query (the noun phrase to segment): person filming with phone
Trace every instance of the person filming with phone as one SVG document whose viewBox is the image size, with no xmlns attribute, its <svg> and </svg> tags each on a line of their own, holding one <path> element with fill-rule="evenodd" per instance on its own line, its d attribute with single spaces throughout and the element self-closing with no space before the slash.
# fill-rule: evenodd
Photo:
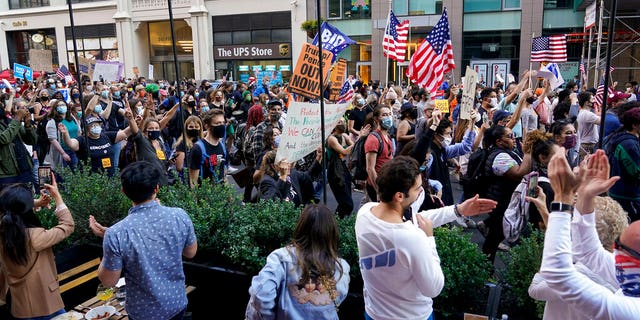
<svg viewBox="0 0 640 320">
<path fill-rule="evenodd" d="M 13 183 L 30 183 L 33 179 L 33 161 L 30 152 L 26 149 L 25 144 L 33 146 L 37 144 L 37 136 L 35 128 L 31 120 L 31 115 L 27 108 L 16 109 L 10 119 L 5 111 L 4 102 L 0 101 L 0 107 L 3 111 L 0 116 L 0 158 L 2 162 L 0 166 L 0 191 L 5 187 Z"/>
<path fill-rule="evenodd" d="M 5 301 L 6 293 L 10 293 L 10 303 L 11 315 L 18 319 L 50 319 L 57 315 L 65 313 L 64 305 L 58 286 L 56 265 L 52 247 L 62 241 L 74 231 L 74 220 L 59 191 L 54 175 L 49 171 L 49 176 L 41 179 L 40 183 L 43 187 L 39 198 L 35 200 L 31 189 L 23 184 L 14 184 L 5 188 L 0 194 L 0 263 L 0 300 Z M 55 214 L 59 223 L 54 227 L 49 229 L 43 228 L 41 223 L 35 214 L 34 209 L 47 206 L 53 198 L 56 205 Z"/>
</svg>

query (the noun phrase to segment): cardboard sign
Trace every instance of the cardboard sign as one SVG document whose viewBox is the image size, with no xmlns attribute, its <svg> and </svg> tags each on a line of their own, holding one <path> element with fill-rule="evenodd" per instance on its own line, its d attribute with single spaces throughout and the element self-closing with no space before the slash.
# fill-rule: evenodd
<svg viewBox="0 0 640 320">
<path fill-rule="evenodd" d="M 289 84 L 289 88 L 290 92 L 296 93 L 311 99 L 316 99 L 320 98 L 322 85 L 319 80 L 319 66 L 320 62 L 318 59 L 319 48 L 308 43 L 305 43 L 302 48 L 295 70 L 291 77 Z M 333 55 L 330 51 L 322 50 L 323 71 L 325 78 L 329 71 Z"/>
<path fill-rule="evenodd" d="M 45 50 L 29 49 L 29 63 L 32 70 L 40 71 L 53 72 L 52 61 L 52 50 Z"/>
<path fill-rule="evenodd" d="M 342 86 L 345 80 L 347 64 L 347 60 L 341 57 L 333 67 L 330 76 L 331 85 L 330 94 L 330 101 L 337 101 L 339 97 Z"/>
<path fill-rule="evenodd" d="M 148 79 L 154 79 L 154 65 L 150 64 L 149 63 L 148 70 Z"/>
<path fill-rule="evenodd" d="M 95 60 L 82 57 L 78 57 L 79 65 L 79 73 L 82 75 L 86 75 L 90 78 L 93 78 L 93 72 L 96 62 Z"/>
<path fill-rule="evenodd" d="M 303 158 L 305 156 L 314 151 L 322 144 L 323 138 L 321 135 L 321 116 L 319 103 L 308 103 L 291 101 L 288 109 L 286 122 L 283 128 L 276 157 L 276 163 L 284 159 L 291 163 Z M 344 113 L 349 105 L 349 103 L 341 104 L 325 104 L 325 135 L 329 135 L 339 120 L 343 117 Z"/>
<path fill-rule="evenodd" d="M 27 81 L 33 81 L 33 73 L 32 68 L 16 63 L 14 63 L 14 77 L 17 78 L 21 78 Z"/>
<path fill-rule="evenodd" d="M 476 88 L 477 78 L 478 74 L 474 70 L 467 66 L 465 74 L 462 100 L 460 104 L 460 114 L 459 118 L 469 120 L 471 119 L 470 112 L 474 107 L 474 103 Z"/>
<path fill-rule="evenodd" d="M 440 110 L 442 114 L 445 114 L 450 113 L 450 109 L 449 105 L 448 100 L 441 99 L 437 99 L 436 101 L 435 99 L 435 107 Z"/>
<path fill-rule="evenodd" d="M 120 80 L 122 74 L 123 68 L 123 64 L 119 62 L 96 60 L 94 68 L 92 77 L 92 81 L 105 81 L 116 82 Z"/>
</svg>

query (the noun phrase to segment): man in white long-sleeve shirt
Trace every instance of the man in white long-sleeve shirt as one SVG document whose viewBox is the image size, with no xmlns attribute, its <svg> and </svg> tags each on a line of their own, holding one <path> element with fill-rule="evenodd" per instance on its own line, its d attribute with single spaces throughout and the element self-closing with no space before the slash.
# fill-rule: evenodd
<svg viewBox="0 0 640 320">
<path fill-rule="evenodd" d="M 612 254 L 603 249 L 598 240 L 595 229 L 594 198 L 608 190 L 620 177 L 609 178 L 609 165 L 607 157 L 601 149 L 589 158 L 588 166 L 581 168 L 581 174 L 574 175 L 562 153 L 557 153 L 551 160 L 548 173 L 555 196 L 545 237 L 542 266 L 540 272 L 549 285 L 565 303 L 569 304 L 586 318 L 597 319 L 637 319 L 640 314 L 640 232 L 640 222 L 632 223 L 616 241 L 614 253 Z M 572 255 L 581 263 L 607 282 L 615 278 L 621 289 L 614 293 L 577 272 L 572 261 Z M 576 190 L 578 194 L 574 209 L 572 205 Z M 577 217 L 572 225 L 572 214 Z M 560 320 L 562 315 L 557 315 Z"/>
<path fill-rule="evenodd" d="M 442 272 L 433 234 L 433 228 L 454 220 L 458 217 L 490 212 L 496 205 L 494 200 L 478 199 L 477 195 L 461 204 L 417 213 L 424 197 L 424 191 L 417 161 L 410 157 L 400 156 L 389 161 L 383 165 L 376 180 L 378 187 L 380 203 L 368 203 L 362 206 L 358 213 L 355 228 L 358 245 L 361 271 L 364 282 L 365 319 L 383 320 L 388 319 L 416 319 L 425 320 L 433 317 L 432 298 L 438 296 L 444 285 L 444 276 Z M 403 214 L 410 206 L 415 216 L 414 222 L 403 220 Z"/>
</svg>

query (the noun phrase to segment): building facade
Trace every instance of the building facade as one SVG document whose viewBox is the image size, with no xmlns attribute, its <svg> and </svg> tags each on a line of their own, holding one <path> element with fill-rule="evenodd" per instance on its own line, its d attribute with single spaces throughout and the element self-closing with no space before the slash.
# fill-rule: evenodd
<svg viewBox="0 0 640 320">
<path fill-rule="evenodd" d="M 581 55 L 586 55 L 588 49 L 583 44 L 584 7 L 594 0 L 321 0 L 320 12 L 323 18 L 357 42 L 339 54 L 348 61 L 347 72 L 362 78 L 364 82 L 392 80 L 406 81 L 405 71 L 410 57 L 438 20 L 444 7 L 448 11 L 457 69 L 449 76 L 454 83 L 459 81 L 467 65 L 474 65 L 489 83 L 497 71 L 517 75 L 530 68 L 531 37 L 540 35 L 573 34 L 568 43 L 568 62 L 563 67 L 566 75 L 576 74 Z M 268 76 L 277 82 L 286 82 L 294 68 L 302 43 L 311 40 L 301 28 L 303 21 L 316 19 L 316 0 L 172 0 L 172 14 L 180 76 L 201 79 L 221 79 L 247 80 L 251 76 Z M 167 0 L 72 0 L 77 47 L 80 57 L 123 62 L 125 77 L 149 76 L 149 65 L 153 66 L 154 79 L 177 79 Z M 30 64 L 29 49 L 51 49 L 53 65 L 73 65 L 73 46 L 67 0 L 10 0 L 0 3 L 0 69 L 12 68 L 13 63 Z M 397 63 L 385 59 L 382 53 L 382 41 L 390 7 L 400 20 L 410 20 L 409 48 L 406 63 Z M 617 76 L 626 79 L 637 78 L 636 69 L 640 69 L 640 63 L 622 54 L 615 60 Z M 591 56 L 595 59 L 595 47 Z"/>
</svg>

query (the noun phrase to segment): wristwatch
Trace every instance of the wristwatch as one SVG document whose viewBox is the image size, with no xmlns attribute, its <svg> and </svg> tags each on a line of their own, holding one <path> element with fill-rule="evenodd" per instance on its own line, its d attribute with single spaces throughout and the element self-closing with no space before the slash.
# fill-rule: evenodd
<svg viewBox="0 0 640 320">
<path fill-rule="evenodd" d="M 572 213 L 574 208 L 573 205 L 563 203 L 559 202 L 552 202 L 550 206 L 550 211 L 553 212 L 565 212 Z"/>
</svg>

